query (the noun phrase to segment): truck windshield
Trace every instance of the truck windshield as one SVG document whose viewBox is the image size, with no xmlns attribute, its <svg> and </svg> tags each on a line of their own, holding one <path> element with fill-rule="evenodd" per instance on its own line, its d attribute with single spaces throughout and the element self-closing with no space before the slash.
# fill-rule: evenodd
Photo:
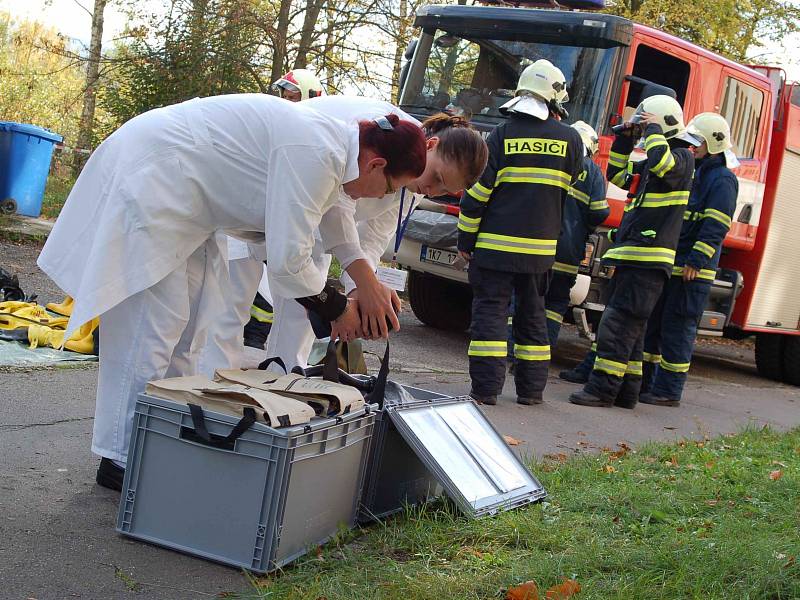
<svg viewBox="0 0 800 600">
<path fill-rule="evenodd" d="M 616 47 L 606 49 L 581 47 L 524 41 L 460 37 L 438 30 L 431 38 L 431 33 L 422 33 L 401 98 L 401 106 L 413 108 L 415 113 L 432 113 L 445 110 L 464 114 L 475 121 L 495 124 L 504 119 L 498 108 L 513 98 L 519 75 L 526 66 L 541 58 L 546 58 L 562 70 L 568 83 L 569 101 L 565 106 L 570 113 L 569 122 L 583 120 L 602 132 L 607 121 L 607 113 L 613 90 L 611 86 L 620 48 Z"/>
</svg>

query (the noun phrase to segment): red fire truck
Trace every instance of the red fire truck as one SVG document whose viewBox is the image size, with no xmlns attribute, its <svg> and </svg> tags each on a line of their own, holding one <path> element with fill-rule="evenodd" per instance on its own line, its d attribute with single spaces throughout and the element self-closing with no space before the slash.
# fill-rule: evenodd
<svg viewBox="0 0 800 600">
<path fill-rule="evenodd" d="M 610 127 L 633 113 L 645 89 L 672 89 L 688 117 L 707 110 L 721 113 L 731 125 L 734 148 L 741 164 L 736 171 L 740 186 L 738 204 L 700 330 L 700 335 L 741 338 L 755 334 L 757 367 L 764 376 L 799 385 L 800 376 L 800 268 L 794 264 L 796 224 L 800 209 L 800 86 L 788 83 L 782 69 L 741 65 L 679 38 L 617 16 L 590 12 L 483 6 L 425 6 L 418 11 L 415 22 L 422 32 L 409 48 L 401 75 L 401 108 L 421 118 L 445 109 L 468 114 L 476 127 L 487 133 L 504 118 L 497 109 L 512 97 L 520 70 L 539 58 L 547 58 L 563 71 L 569 83 L 569 122 L 584 120 L 601 134 L 598 164 L 605 170 L 612 138 Z M 454 251 L 456 216 L 442 216 L 435 237 L 426 236 L 425 214 L 418 209 L 412 218 L 419 220 L 402 241 L 397 261 L 410 271 L 409 294 L 412 310 L 421 321 L 434 327 L 463 330 L 469 326 L 471 293 L 466 283 L 465 266 Z M 609 272 L 599 261 L 609 244 L 602 234 L 592 235 L 572 298 L 574 306 L 570 317 L 588 337 L 600 319 Z M 618 226 L 627 194 L 609 183 L 608 197 L 613 211 L 604 226 Z M 456 206 L 457 198 L 434 200 Z M 442 227 L 452 235 L 441 235 Z"/>
</svg>

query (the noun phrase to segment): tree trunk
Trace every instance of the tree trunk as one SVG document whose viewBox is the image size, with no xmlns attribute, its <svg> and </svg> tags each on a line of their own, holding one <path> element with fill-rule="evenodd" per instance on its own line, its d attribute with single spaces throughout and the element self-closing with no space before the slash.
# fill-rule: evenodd
<svg viewBox="0 0 800 600">
<path fill-rule="evenodd" d="M 319 15 L 325 0 L 308 0 L 296 58 L 294 64 L 294 69 L 306 68 L 308 61 L 308 54 L 310 50 L 312 39 Z"/>
<path fill-rule="evenodd" d="M 99 78 L 99 69 L 101 56 L 104 14 L 107 0 L 95 0 L 92 17 L 91 34 L 87 67 L 86 83 L 84 93 L 83 104 L 76 147 L 80 149 L 90 149 L 92 141 L 97 86 Z M 75 153 L 73 161 L 73 174 L 77 177 L 85 161 L 86 155 L 79 153 Z"/>
<path fill-rule="evenodd" d="M 408 23 L 407 18 L 408 4 L 408 0 L 400 0 L 397 36 L 393 62 L 392 81 L 392 92 L 391 97 L 393 101 L 399 101 L 400 90 L 399 87 L 399 76 L 403 57 L 408 41 L 407 37 Z"/>
<path fill-rule="evenodd" d="M 281 0 L 276 28 L 276 32 L 274 40 L 273 55 L 271 70 L 271 78 L 270 83 L 273 83 L 283 75 L 284 66 L 286 55 L 287 36 L 292 0 Z"/>
</svg>

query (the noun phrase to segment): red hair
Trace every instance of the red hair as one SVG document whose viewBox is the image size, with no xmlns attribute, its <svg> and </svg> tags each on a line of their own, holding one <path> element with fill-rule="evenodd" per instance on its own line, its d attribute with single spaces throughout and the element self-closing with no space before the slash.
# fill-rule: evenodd
<svg viewBox="0 0 800 600">
<path fill-rule="evenodd" d="M 391 130 L 382 129 L 378 123 L 373 120 L 359 121 L 359 142 L 360 148 L 368 148 L 378 156 L 386 160 L 387 164 L 384 170 L 386 174 L 391 177 L 410 176 L 415 178 L 421 176 L 425 168 L 426 162 L 426 140 L 422 129 L 417 125 L 409 121 L 401 120 L 395 113 L 384 116 L 392 126 Z"/>
</svg>

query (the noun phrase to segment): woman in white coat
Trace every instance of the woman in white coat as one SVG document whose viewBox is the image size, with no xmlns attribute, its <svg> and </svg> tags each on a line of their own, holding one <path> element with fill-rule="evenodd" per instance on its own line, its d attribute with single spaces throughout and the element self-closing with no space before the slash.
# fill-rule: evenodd
<svg viewBox="0 0 800 600">
<path fill-rule="evenodd" d="M 345 195 L 341 195 L 339 204 L 333 211 L 342 216 L 334 221 L 342 226 L 335 236 L 332 231 L 324 240 L 318 236 L 313 253 L 313 260 L 320 273 L 327 275 L 332 253 L 345 266 L 356 256 L 364 256 L 374 270 L 397 228 L 400 199 L 404 195 L 402 218 L 409 214 L 417 198 L 423 195 L 434 197 L 450 193 L 454 195 L 472 186 L 484 169 L 488 158 L 488 150 L 480 134 L 471 128 L 467 119 L 441 114 L 427 120 L 421 126 L 426 136 L 427 159 L 424 173 L 401 190 L 370 203 L 354 202 Z M 266 281 L 261 280 L 261 265 L 254 257 L 257 249 L 251 244 L 249 261 L 240 254 L 236 267 L 238 276 L 231 291 L 229 307 L 211 329 L 201 362 L 200 371 L 211 375 L 216 368 L 243 367 L 244 348 L 241 329 L 250 317 L 250 302 L 257 289 L 264 290 Z M 289 370 L 297 365 L 305 367 L 315 338 L 304 307 L 278 291 L 271 288 L 269 301 L 273 305 L 274 319 L 267 342 L 267 357 L 279 356 Z M 360 97 L 326 96 L 307 100 L 304 104 L 325 115 L 350 122 L 391 112 L 405 120 L 413 118 L 387 102 Z M 357 300 L 360 296 L 357 283 L 344 271 L 342 281 L 349 298 Z"/>
<path fill-rule="evenodd" d="M 360 319 L 341 297 L 326 287 L 326 280 L 313 263 L 314 232 L 318 229 L 324 239 L 330 223 L 342 215 L 326 215 L 339 201 L 340 189 L 353 198 L 378 198 L 410 181 L 425 169 L 425 141 L 418 128 L 391 115 L 370 122 L 344 123 L 302 106 L 258 93 L 198 99 L 145 113 L 125 124 L 100 145 L 84 168 L 40 256 L 38 264 L 75 302 L 65 339 L 84 322 L 100 315 L 100 366 L 92 451 L 102 457 L 97 482 L 118 488 L 126 458 L 136 397 L 150 380 L 196 373 L 196 354 L 204 345 L 207 326 L 225 306 L 227 282 L 226 248 L 219 246 L 224 234 L 254 241 L 264 238 L 270 287 L 289 297 L 303 298 L 345 331 L 360 331 Z M 395 318 L 390 297 L 377 281 L 366 259 L 353 260 L 351 274 L 370 289 L 372 303 L 359 303 L 373 320 Z"/>
</svg>

